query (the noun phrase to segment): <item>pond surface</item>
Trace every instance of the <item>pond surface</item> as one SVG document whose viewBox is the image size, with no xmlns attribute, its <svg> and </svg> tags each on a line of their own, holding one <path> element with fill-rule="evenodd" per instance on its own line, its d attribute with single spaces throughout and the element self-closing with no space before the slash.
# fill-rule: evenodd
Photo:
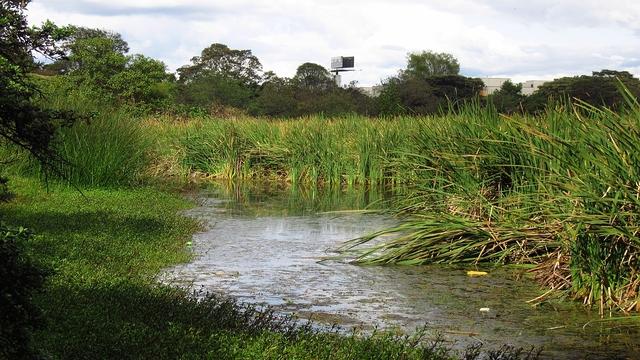
<svg viewBox="0 0 640 360">
<path fill-rule="evenodd" d="M 598 322 L 597 311 L 589 311 L 577 304 L 556 302 L 533 307 L 526 302 L 542 293 L 522 270 L 504 269 L 487 269 L 489 276 L 473 278 L 466 275 L 466 271 L 476 269 L 435 266 L 405 267 L 400 266 L 386 267 L 358 266 L 330 258 L 336 254 L 330 252 L 345 241 L 394 224 L 396 220 L 386 215 L 348 211 L 380 206 L 385 195 L 378 192 L 343 192 L 321 193 L 253 187 L 229 189 L 213 187 L 197 193 L 200 206 L 187 213 L 205 223 L 206 230 L 194 236 L 192 248 L 195 254 L 193 262 L 170 269 L 163 277 L 163 281 L 182 286 L 230 295 L 243 302 L 271 305 L 282 311 L 322 323 L 335 323 L 344 327 L 382 328 L 408 332 L 426 324 L 430 330 L 440 332 L 453 347 L 460 348 L 475 342 L 482 342 L 493 348 L 506 343 L 518 346 L 543 346 L 543 358 L 640 358 L 640 335 L 638 328 L 613 322 Z"/>
</svg>

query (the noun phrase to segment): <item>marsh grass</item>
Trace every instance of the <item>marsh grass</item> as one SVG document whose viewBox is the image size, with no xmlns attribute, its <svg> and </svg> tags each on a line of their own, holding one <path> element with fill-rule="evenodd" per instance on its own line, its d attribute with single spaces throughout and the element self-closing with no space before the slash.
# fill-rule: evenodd
<svg viewBox="0 0 640 360">
<path fill-rule="evenodd" d="M 402 225 L 346 243 L 344 250 L 353 249 L 369 243 L 381 235 L 395 234 L 395 239 L 358 250 L 357 262 L 381 264 L 395 263 L 412 264 L 464 262 L 527 263 L 539 265 L 534 271 L 541 282 L 555 290 L 565 291 L 586 304 L 596 305 L 603 315 L 605 309 L 639 311 L 640 263 L 638 259 L 639 235 L 640 157 L 640 108 L 635 98 L 626 93 L 629 108 L 617 113 L 582 103 L 557 105 L 538 117 L 507 117 L 470 107 L 442 121 L 445 125 L 424 121 L 413 142 L 414 148 L 405 154 L 399 167 L 414 169 L 417 178 L 411 191 L 398 202 L 398 213 L 408 216 Z"/>
<path fill-rule="evenodd" d="M 384 160 L 392 157 L 395 152 L 404 145 L 410 130 L 408 126 L 413 123 L 407 119 L 395 121 L 389 120 L 372 120 L 360 117 L 351 116 L 337 119 L 327 119 L 320 117 L 312 117 L 294 120 L 278 120 L 246 119 L 235 120 L 207 119 L 195 120 L 181 126 L 180 135 L 165 127 L 158 127 L 161 137 L 171 133 L 175 135 L 172 147 L 180 153 L 179 162 L 186 173 L 197 173 L 204 177 L 233 180 L 269 178 L 294 184 L 311 185 L 333 185 L 382 184 L 394 179 L 394 169 Z"/>
</svg>

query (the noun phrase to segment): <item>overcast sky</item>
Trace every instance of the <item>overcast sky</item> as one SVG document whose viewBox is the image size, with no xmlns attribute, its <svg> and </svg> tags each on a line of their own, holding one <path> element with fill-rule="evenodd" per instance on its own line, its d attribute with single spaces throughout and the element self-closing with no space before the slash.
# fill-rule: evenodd
<svg viewBox="0 0 640 360">
<path fill-rule="evenodd" d="M 292 76 L 297 66 L 305 62 L 314 62 L 329 68 L 331 56 L 355 56 L 357 71 L 343 76 L 343 83 L 356 80 L 362 85 L 374 85 L 405 66 L 407 52 L 426 50 L 451 53 L 460 61 L 462 75 L 510 77 L 518 81 L 529 79 L 551 79 L 560 76 L 586 74 L 605 68 L 629 71 L 640 76 L 640 0 L 394 0 L 269 0 L 135 0 L 34 0 L 28 7 L 29 20 L 33 25 L 49 19 L 60 25 L 69 24 L 108 29 L 121 33 L 129 43 L 132 53 L 140 53 L 164 61 L 172 72 L 212 43 L 223 43 L 234 49 L 249 49 L 259 58 L 265 71 L 272 70 L 281 76 Z"/>
</svg>

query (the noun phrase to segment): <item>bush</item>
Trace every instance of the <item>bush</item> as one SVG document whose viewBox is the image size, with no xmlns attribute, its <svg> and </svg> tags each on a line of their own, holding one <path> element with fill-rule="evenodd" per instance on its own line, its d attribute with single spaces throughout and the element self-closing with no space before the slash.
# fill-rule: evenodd
<svg viewBox="0 0 640 360">
<path fill-rule="evenodd" d="M 26 229 L 22 228 L 15 229 L 0 224 L 0 276 L 0 358 L 31 358 L 35 355 L 30 346 L 31 333 L 41 322 L 39 309 L 32 304 L 32 295 L 42 287 L 47 273 L 33 262 L 26 252 L 25 245 L 33 235 Z"/>
</svg>

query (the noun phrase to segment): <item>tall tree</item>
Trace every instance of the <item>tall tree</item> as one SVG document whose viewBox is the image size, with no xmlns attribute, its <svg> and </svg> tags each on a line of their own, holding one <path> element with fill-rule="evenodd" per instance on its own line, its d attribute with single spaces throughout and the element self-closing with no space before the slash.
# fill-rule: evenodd
<svg viewBox="0 0 640 360">
<path fill-rule="evenodd" d="M 45 74 L 63 74 L 68 73 L 78 68 L 77 62 L 68 59 L 73 53 L 77 53 L 80 48 L 85 47 L 90 44 L 96 45 L 101 44 L 103 53 L 116 54 L 125 55 L 129 50 L 128 44 L 119 33 L 107 30 L 101 29 L 73 26 L 68 27 L 71 34 L 60 47 L 66 56 L 58 59 L 54 62 L 41 65 L 41 71 Z"/>
<path fill-rule="evenodd" d="M 110 78 L 108 83 L 108 87 L 119 99 L 128 103 L 149 103 L 169 97 L 169 88 L 174 85 L 174 77 L 166 72 L 166 66 L 163 62 L 138 54 L 127 56 L 127 61 L 124 69 Z"/>
<path fill-rule="evenodd" d="M 113 31 L 102 29 L 73 26 L 72 27 L 73 34 L 69 38 L 65 45 L 65 48 L 79 40 L 83 39 L 102 38 L 110 39 L 111 41 L 113 51 L 118 53 L 125 54 L 129 52 L 129 44 L 123 39 L 121 34 Z"/>
<path fill-rule="evenodd" d="M 410 53 L 407 57 L 407 68 L 400 74 L 404 77 L 411 77 L 424 78 L 432 76 L 455 75 L 459 75 L 460 67 L 458 60 L 453 55 L 446 53 L 438 53 L 430 51 L 423 51 L 418 53 Z"/>
<path fill-rule="evenodd" d="M 513 113 L 521 109 L 523 103 L 526 97 L 522 93 L 522 84 L 515 84 L 508 80 L 501 85 L 500 89 L 489 95 L 489 99 L 499 112 L 508 114 Z"/>
<path fill-rule="evenodd" d="M 202 50 L 201 55 L 191 58 L 191 65 L 185 65 L 177 70 L 180 82 L 185 83 L 196 80 L 199 78 L 213 75 L 227 77 L 241 82 L 247 85 L 257 85 L 261 79 L 262 66 L 257 57 L 252 54 L 251 50 L 239 50 L 231 49 L 225 44 L 215 43 Z"/>
<path fill-rule="evenodd" d="M 31 53 L 35 52 L 54 58 L 61 55 L 61 51 L 56 45 L 70 33 L 65 29 L 56 27 L 53 23 L 47 22 L 38 28 L 28 27 L 24 10 L 29 0 L 1 0 L 0 5 L 0 137 L 27 150 L 49 170 L 59 164 L 60 159 L 52 145 L 53 136 L 58 126 L 71 123 L 75 120 L 72 114 L 52 111 L 40 108 L 33 101 L 38 95 L 38 91 L 30 80 L 27 74 L 35 65 Z M 29 238 L 27 231 L 10 229 L 0 223 L 0 287 L 2 291 L 0 298 L 0 358 L 36 358 L 29 345 L 30 334 L 40 313 L 31 301 L 32 295 L 44 282 L 44 273 L 30 261 L 22 246 Z"/>
<path fill-rule="evenodd" d="M 307 62 L 302 64 L 297 68 L 296 73 L 293 79 L 301 89 L 315 91 L 321 91 L 330 89 L 336 87 L 335 83 L 329 71 L 322 66 L 314 63 Z"/>
<path fill-rule="evenodd" d="M 127 57 L 122 53 L 115 50 L 114 40 L 104 37 L 88 38 L 78 39 L 69 46 L 70 53 L 68 59 L 70 64 L 68 73 L 80 81 L 90 86 L 92 85 L 101 88 L 106 89 L 111 78 L 117 74 L 125 70 L 127 63 Z"/>
<path fill-rule="evenodd" d="M 550 100 L 566 100 L 577 99 L 588 103 L 595 106 L 605 106 L 611 108 L 618 108 L 625 105 L 625 101 L 619 89 L 619 82 L 623 84 L 629 91 L 637 97 L 640 97 L 640 80 L 634 77 L 626 71 L 604 70 L 593 72 L 591 76 L 585 75 L 580 76 L 559 78 L 543 84 L 530 96 L 526 99 L 527 111 L 535 112 L 543 110 Z"/>
<path fill-rule="evenodd" d="M 34 65 L 32 54 L 36 52 L 53 59 L 59 58 L 64 53 L 58 45 L 72 32 L 67 28 L 60 28 L 48 21 L 40 27 L 28 27 L 24 10 L 29 0 L 2 0 L 0 8 L 0 74 L 0 136 L 13 143 L 27 150 L 37 159 L 47 167 L 55 165 L 58 158 L 51 145 L 51 141 L 58 126 L 69 124 L 74 120 L 73 114 L 44 109 L 34 104 L 33 100 L 40 94 L 27 75 Z"/>
</svg>

